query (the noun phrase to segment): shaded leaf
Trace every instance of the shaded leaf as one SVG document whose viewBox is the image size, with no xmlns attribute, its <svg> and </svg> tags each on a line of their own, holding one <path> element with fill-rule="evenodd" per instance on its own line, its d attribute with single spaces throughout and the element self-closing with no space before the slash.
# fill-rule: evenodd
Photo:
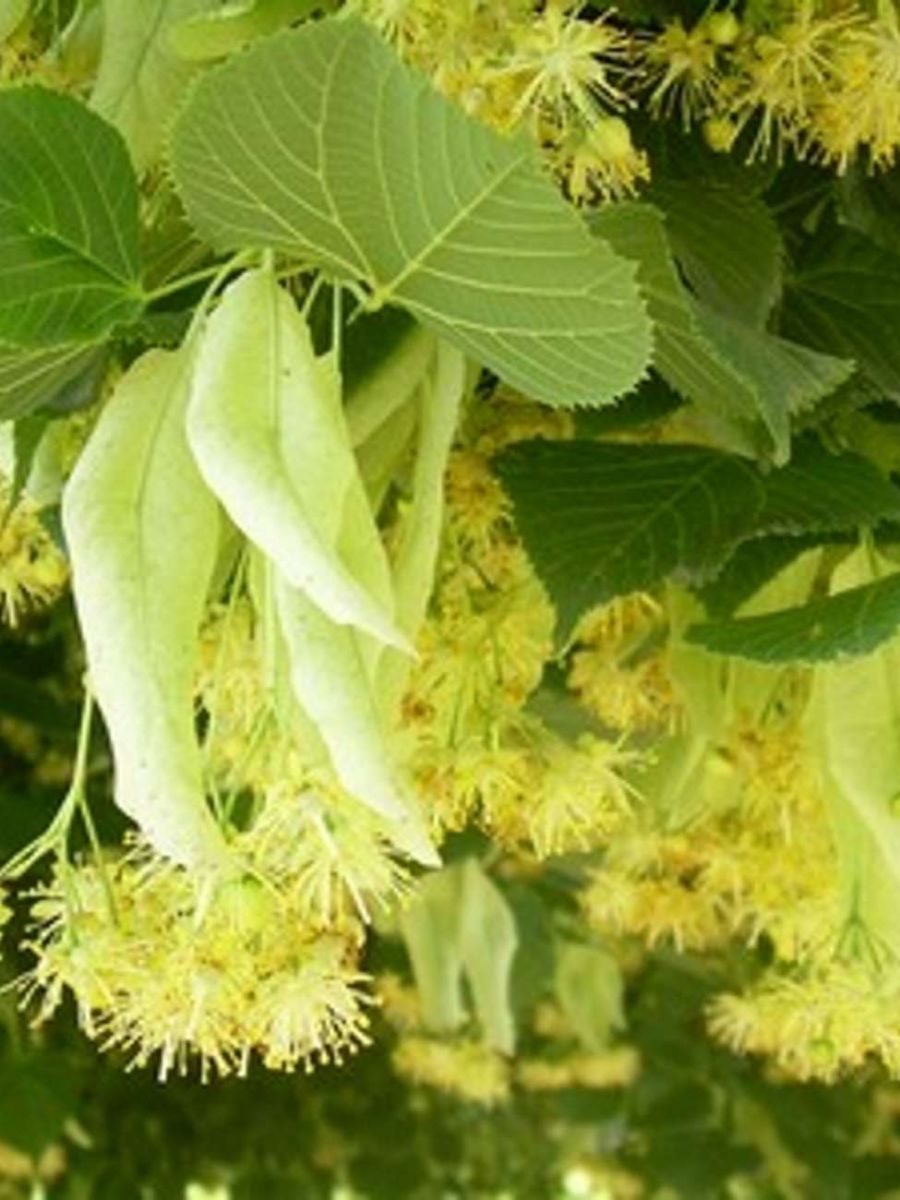
<svg viewBox="0 0 900 1200">
<path fill-rule="evenodd" d="M 64 1123 L 74 1113 L 78 1099 L 73 1075 L 63 1059 L 46 1054 L 33 1053 L 21 1058 L 9 1058 L 0 1064 L 0 1140 L 35 1158 L 62 1134 Z"/>
<path fill-rule="evenodd" d="M 698 591 L 709 617 L 719 619 L 729 616 L 780 571 L 806 550 L 821 543 L 823 537 L 814 535 L 804 536 L 775 535 L 752 538 L 740 544 L 716 576 Z"/>
<path fill-rule="evenodd" d="M 46 404 L 57 396 L 63 388 L 81 375 L 97 357 L 98 349 L 96 345 L 78 342 L 64 345 L 29 349 L 0 345 L 0 420 L 21 417 Z"/>
<path fill-rule="evenodd" d="M 782 248 L 779 230 L 764 201 L 737 182 L 693 176 L 690 180 L 656 178 L 649 192 L 649 199 L 665 212 L 670 245 L 692 291 L 704 303 L 723 316 L 761 329 L 780 292 Z"/>
<path fill-rule="evenodd" d="M 513 501 L 517 525 L 530 556 L 558 611 L 558 637 L 565 639 L 581 613 L 620 594 L 652 587 L 668 575 L 699 583 L 712 576 L 742 540 L 768 532 L 801 533 L 855 527 L 899 514 L 900 494 L 869 462 L 854 455 L 830 455 L 813 443 L 801 444 L 790 465 L 765 473 L 744 459 L 694 446 L 531 441 L 511 446 L 494 459 L 494 466 Z"/>
<path fill-rule="evenodd" d="M 373 32 L 354 19 L 325 21 L 273 36 L 204 76 L 178 120 L 173 141 L 173 170 L 191 217 L 202 234 L 222 250 L 258 244 L 317 263 L 339 281 L 364 280 L 372 305 L 396 303 L 528 394 L 558 405 L 598 404 L 628 390 L 643 373 L 650 350 L 649 328 L 634 280 L 634 268 L 590 237 L 538 166 L 526 137 L 501 138 L 436 93 L 423 77 L 402 64 Z"/>
<path fill-rule="evenodd" d="M 790 416 L 812 405 L 849 378 L 853 363 L 811 351 L 729 317 L 691 297 L 682 284 L 670 250 L 666 224 L 659 210 L 641 202 L 610 206 L 594 216 L 591 227 L 608 238 L 616 250 L 638 263 L 638 277 L 655 324 L 654 365 L 670 384 L 701 411 L 724 446 L 748 454 L 761 447 L 783 462 L 789 451 Z M 769 435 L 761 436 L 760 424 Z"/>
<path fill-rule="evenodd" d="M 829 353 L 837 353 L 854 360 L 861 370 L 889 397 L 900 401 L 900 339 L 896 336 L 900 322 L 900 254 L 893 254 L 855 231 L 843 230 L 811 248 L 808 259 L 788 280 L 782 322 L 786 334 Z"/>
<path fill-rule="evenodd" d="M 695 625 L 686 632 L 686 639 L 714 652 L 769 663 L 793 662 L 814 663 L 868 654 L 893 635 L 900 624 L 900 575 L 893 575 L 801 606 L 758 616 Z"/>
</svg>

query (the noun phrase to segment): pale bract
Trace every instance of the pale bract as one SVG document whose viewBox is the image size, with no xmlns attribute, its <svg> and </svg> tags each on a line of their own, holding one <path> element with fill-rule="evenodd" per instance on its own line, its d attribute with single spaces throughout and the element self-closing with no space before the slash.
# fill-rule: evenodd
<svg viewBox="0 0 900 1200">
<path fill-rule="evenodd" d="M 408 643 L 394 624 L 389 594 L 377 595 L 361 576 L 376 571 L 387 581 L 387 566 L 379 536 L 367 505 L 329 366 L 315 356 L 307 323 L 269 271 L 249 271 L 228 289 L 208 323 L 200 345 L 188 413 L 188 433 L 200 470 L 238 527 L 275 562 L 287 582 L 303 591 L 333 622 L 367 631 L 380 641 L 406 648 Z M 351 503 L 357 511 L 354 562 L 343 559 L 333 549 L 344 506 Z"/>
<path fill-rule="evenodd" d="M 159 852 L 183 864 L 197 865 L 217 860 L 226 846 L 205 801 L 201 760 L 194 727 L 193 689 L 198 631 L 215 562 L 219 535 L 218 504 L 195 468 L 183 430 L 191 366 L 189 349 L 173 352 L 151 350 L 139 359 L 120 381 L 63 493 L 63 523 L 71 557 L 74 595 L 85 645 L 91 686 L 107 724 L 114 756 L 116 801 Z"/>
</svg>

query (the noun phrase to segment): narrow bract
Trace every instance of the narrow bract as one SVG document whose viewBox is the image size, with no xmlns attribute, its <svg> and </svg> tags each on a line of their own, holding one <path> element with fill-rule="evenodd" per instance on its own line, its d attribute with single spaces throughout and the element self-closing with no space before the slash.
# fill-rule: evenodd
<svg viewBox="0 0 900 1200">
<path fill-rule="evenodd" d="M 188 348 L 175 352 L 152 350 L 137 361 L 120 382 L 63 493 L 63 522 L 71 557 L 75 599 L 86 649 L 91 684 L 111 737 L 116 775 L 116 800 L 158 851 L 183 864 L 196 865 L 217 859 L 225 844 L 205 802 L 200 755 L 195 734 L 192 694 L 198 630 L 215 561 L 219 531 L 218 505 L 195 468 L 183 430 L 191 362 Z"/>
<path fill-rule="evenodd" d="M 237 525 L 274 561 L 288 582 L 303 591 L 332 621 L 366 631 L 379 640 L 405 648 L 406 641 L 393 622 L 389 604 L 372 593 L 360 576 L 360 567 L 384 556 L 372 515 L 358 533 L 366 552 L 353 564 L 331 552 L 345 504 L 365 501 L 341 411 L 328 380 L 328 369 L 314 354 L 308 327 L 292 301 L 266 269 L 246 273 L 228 289 L 208 325 L 200 346 L 188 415 L 188 435 L 201 471 Z"/>
</svg>

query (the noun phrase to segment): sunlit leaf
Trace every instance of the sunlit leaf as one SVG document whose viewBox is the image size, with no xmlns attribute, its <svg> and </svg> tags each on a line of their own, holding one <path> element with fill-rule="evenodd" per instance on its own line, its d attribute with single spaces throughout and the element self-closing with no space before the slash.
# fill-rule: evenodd
<svg viewBox="0 0 900 1200">
<path fill-rule="evenodd" d="M 599 404 L 628 390 L 644 372 L 649 352 L 649 327 L 634 283 L 634 268 L 590 236 L 538 166 L 526 137 L 501 138 L 437 94 L 424 78 L 401 63 L 374 33 L 355 20 L 325 21 L 274 36 L 205 75 L 176 123 L 173 144 L 173 172 L 199 232 L 221 249 L 259 244 L 318 264 L 338 280 L 364 282 L 372 305 L 395 303 L 532 396 L 557 405 Z"/>
</svg>

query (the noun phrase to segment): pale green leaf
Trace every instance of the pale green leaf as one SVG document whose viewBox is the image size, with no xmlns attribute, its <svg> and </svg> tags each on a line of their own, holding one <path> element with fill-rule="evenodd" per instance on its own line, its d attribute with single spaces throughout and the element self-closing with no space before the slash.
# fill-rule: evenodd
<svg viewBox="0 0 900 1200">
<path fill-rule="evenodd" d="M 118 128 L 126 140 L 136 169 L 142 173 L 159 158 L 167 125 L 195 71 L 195 67 L 179 58 L 169 44 L 169 36 L 176 23 L 210 8 L 210 0 L 103 0 L 103 33 L 100 60 L 90 101 L 93 108 Z"/>
<path fill-rule="evenodd" d="M 237 2 L 224 3 L 218 8 L 179 20 L 170 28 L 168 38 L 170 47 L 178 57 L 191 62 L 206 62 L 227 56 L 243 48 L 260 37 L 271 34 L 289 24 L 311 16 L 315 11 L 334 7 L 334 0 L 237 0 Z"/>
<path fill-rule="evenodd" d="M 426 876 L 418 883 L 414 896 L 401 913 L 401 926 L 412 966 L 425 1027 L 434 1032 L 452 1032 L 464 1022 L 466 1012 L 462 990 L 463 960 L 461 930 L 464 876 L 461 866 L 457 864 Z"/>
<path fill-rule="evenodd" d="M 433 589 L 444 517 L 444 475 L 459 416 L 465 386 L 466 364 L 460 353 L 444 341 L 436 346 L 432 371 L 419 390 L 419 425 L 410 504 L 401 519 L 398 541 L 393 559 L 393 576 L 397 622 L 412 643 L 422 626 Z M 378 690 L 389 715 L 401 696 L 411 666 L 410 657 L 389 649 L 384 654 L 379 673 Z"/>
<path fill-rule="evenodd" d="M 267 270 L 247 272 L 227 290 L 204 331 L 198 355 L 188 415 L 188 435 L 200 469 L 236 524 L 275 561 L 286 580 L 301 590 L 335 622 L 366 630 L 379 639 L 405 648 L 406 642 L 395 626 L 387 562 L 352 453 L 336 387 L 326 363 L 315 356 L 307 324 L 288 295 Z M 349 557 L 334 552 L 347 504 L 352 504 L 358 518 Z"/>
<path fill-rule="evenodd" d="M 619 965 L 611 954 L 597 947 L 569 942 L 557 946 L 554 984 L 556 995 L 563 1013 L 579 1040 L 590 1051 L 601 1051 L 607 1048 L 614 1033 L 624 1028 L 624 985 Z"/>
<path fill-rule="evenodd" d="M 218 506 L 196 470 L 183 432 L 191 365 L 189 350 L 180 352 L 150 351 L 136 362 L 119 383 L 76 466 L 63 495 L 63 522 L 71 559 L 75 600 L 86 650 L 91 686 L 105 719 L 113 748 L 116 801 L 160 852 L 180 862 L 193 865 L 215 858 L 225 846 L 205 802 L 200 754 L 194 729 L 193 692 L 198 633 L 217 552 L 219 525 Z"/>
<path fill-rule="evenodd" d="M 360 446 L 391 418 L 397 409 L 407 404 L 424 377 L 432 361 L 437 341 L 432 333 L 421 326 L 411 323 L 388 355 L 363 375 L 348 394 L 345 406 L 346 418 L 352 444 L 356 447 Z"/>
<path fill-rule="evenodd" d="M 836 824 L 837 842 L 845 870 L 855 877 L 845 881 L 848 912 L 857 922 L 872 920 L 875 932 L 900 952 L 900 936 L 897 931 L 896 901 L 900 891 L 900 822 L 897 803 L 900 775 L 900 643 L 896 636 L 869 655 L 841 663 L 823 665 L 815 672 L 813 696 L 808 715 L 809 732 L 825 791 L 825 797 Z M 872 580 L 874 564 L 870 550 L 860 548 L 836 569 L 832 582 L 833 589 L 853 589 Z M 854 872 L 852 858 L 857 854 L 874 854 L 875 862 L 863 863 L 863 872 Z M 886 912 L 882 902 L 887 887 L 890 902 Z"/>
<path fill-rule="evenodd" d="M 477 859 L 470 858 L 461 866 L 463 875 L 460 920 L 460 941 L 463 965 L 469 982 L 476 1012 L 485 1041 L 502 1053 L 512 1054 L 515 1047 L 515 1025 L 511 1002 L 512 967 L 518 945 L 518 935 L 514 916 L 503 895 L 485 873 Z"/>
<path fill-rule="evenodd" d="M 30 5 L 30 0 L 0 0 L 0 42 L 4 41 L 12 35 L 28 13 Z"/>
<path fill-rule="evenodd" d="M 387 748 L 387 734 L 372 685 L 370 662 L 372 652 L 363 644 L 363 636 L 352 628 L 335 624 L 303 592 L 276 578 L 274 594 L 281 629 L 289 660 L 291 681 L 298 702 L 315 723 L 329 751 L 337 775 L 346 790 L 387 819 L 403 821 L 408 814 L 409 802 Z"/>
<path fill-rule="evenodd" d="M 466 860 L 424 877 L 401 917 L 401 926 L 413 968 L 425 1025 L 430 1031 L 448 1033 L 460 1028 L 468 1016 L 462 982 L 467 982 L 484 1040 L 502 1053 L 514 1052 L 515 1028 L 511 1002 L 512 967 L 518 945 L 518 933 L 511 908 L 475 858 Z"/>
<path fill-rule="evenodd" d="M 134 175 L 124 145 L 115 131 L 75 99 L 33 85 L 0 91 L 0 342 L 64 352 L 60 344 L 95 340 L 117 324 L 134 319 L 144 306 L 139 277 L 138 193 Z"/>
<path fill-rule="evenodd" d="M 644 371 L 650 348 L 649 328 L 634 280 L 634 268 L 590 236 L 538 166 L 527 138 L 501 138 L 435 92 L 424 77 L 402 64 L 372 31 L 354 19 L 324 21 L 274 36 L 205 75 L 175 125 L 173 172 L 199 232 L 220 248 L 260 245 L 319 264 L 337 280 L 363 280 L 373 305 L 396 303 L 531 396 L 558 405 L 599 404 L 628 390 Z"/>
</svg>

